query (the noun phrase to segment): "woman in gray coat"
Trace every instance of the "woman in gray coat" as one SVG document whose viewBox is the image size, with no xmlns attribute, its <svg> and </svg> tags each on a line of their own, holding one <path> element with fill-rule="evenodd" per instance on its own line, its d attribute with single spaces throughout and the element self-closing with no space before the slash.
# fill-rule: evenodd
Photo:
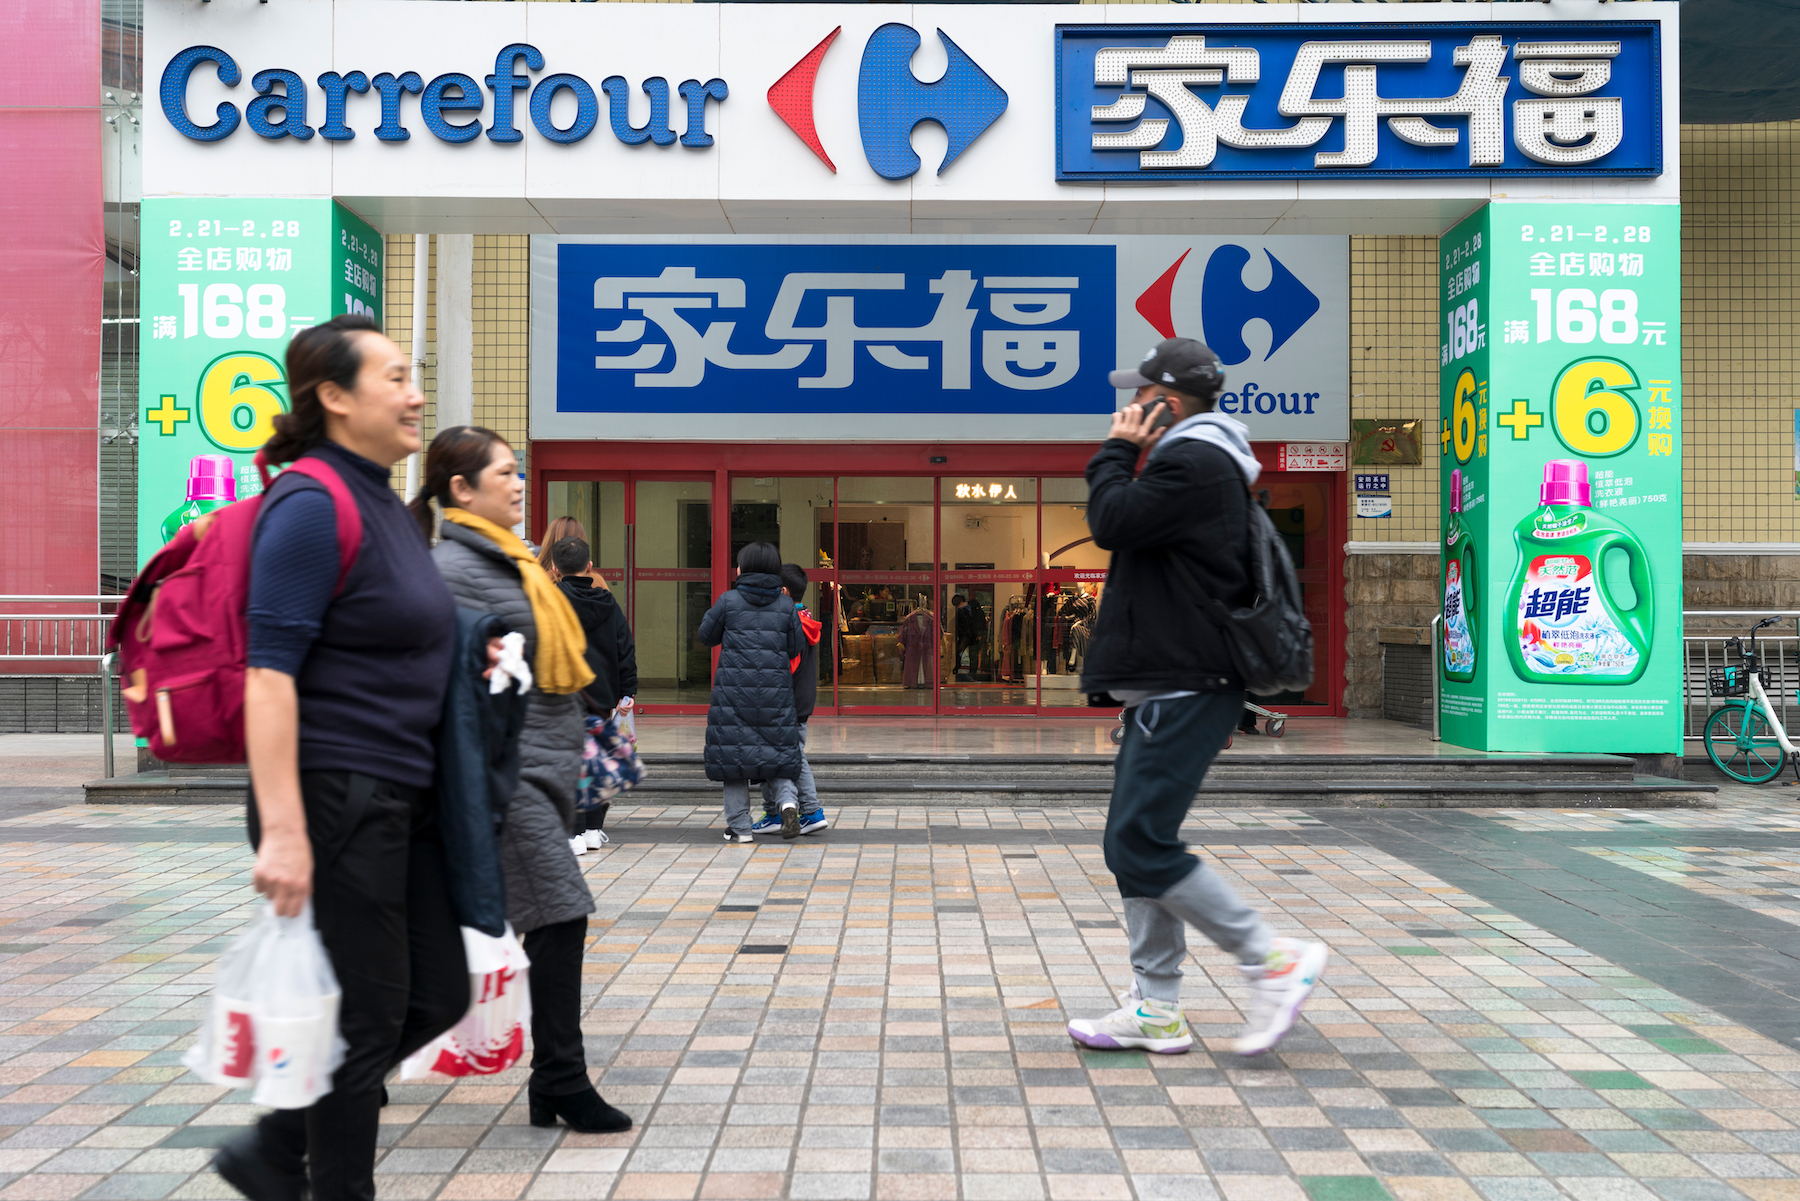
<svg viewBox="0 0 1800 1201">
<path fill-rule="evenodd" d="M 510 528 L 522 518 L 523 486 L 512 449 L 499 435 L 481 427 L 459 426 L 439 431 L 426 454 L 423 487 L 412 508 L 429 536 L 434 498 L 444 514 L 441 540 L 432 552 L 435 564 L 460 606 L 495 614 L 525 639 L 524 656 L 536 674 L 520 741 L 521 777 L 507 808 L 502 843 L 508 918 L 531 960 L 529 975 L 534 1049 L 529 1090 L 530 1120 L 534 1126 L 554 1126 L 559 1117 L 579 1132 L 613 1132 L 631 1128 L 631 1118 L 603 1101 L 587 1075 L 581 1029 L 581 964 L 593 900 L 569 842 L 585 732 L 578 693 L 568 689 L 593 678 L 582 661 L 575 677 L 567 660 L 572 627 L 574 655 L 584 650 L 578 623 L 560 595 Z"/>
</svg>

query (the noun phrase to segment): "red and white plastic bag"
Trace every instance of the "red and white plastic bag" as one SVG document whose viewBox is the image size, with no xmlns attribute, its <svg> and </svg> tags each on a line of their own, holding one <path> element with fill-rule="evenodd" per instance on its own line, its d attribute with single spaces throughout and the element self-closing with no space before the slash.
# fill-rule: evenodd
<svg viewBox="0 0 1800 1201">
<path fill-rule="evenodd" d="M 433 1072 L 451 1076 L 493 1075 L 515 1065 L 523 1056 L 525 1032 L 532 1018 L 528 982 L 529 960 L 509 924 L 498 939 L 467 927 L 462 928 L 471 986 L 471 1008 L 457 1025 L 405 1060 L 398 1075 L 401 1080 L 417 1079 Z"/>
<path fill-rule="evenodd" d="M 254 1087 L 253 1103 L 278 1108 L 304 1108 L 331 1091 L 331 1076 L 343 1059 L 346 1046 L 337 1028 L 341 991 L 312 919 L 310 901 L 296 918 L 280 918 L 266 901 L 256 921 L 222 954 L 215 971 L 212 1003 L 198 1042 L 184 1055 L 183 1064 L 209 1083 L 227 1087 Z"/>
</svg>

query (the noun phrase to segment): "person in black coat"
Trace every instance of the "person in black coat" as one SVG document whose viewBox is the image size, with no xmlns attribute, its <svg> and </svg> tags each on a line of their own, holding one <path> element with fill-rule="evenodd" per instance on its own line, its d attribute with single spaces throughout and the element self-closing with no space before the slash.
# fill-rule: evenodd
<svg viewBox="0 0 1800 1201">
<path fill-rule="evenodd" d="M 771 543 L 757 542 L 745 546 L 738 555 L 738 580 L 702 618 L 695 637 L 702 645 L 722 647 L 709 706 L 704 755 L 707 777 L 724 783 L 725 842 L 754 843 L 749 810 L 749 781 L 776 780 L 792 788 L 801 771 L 802 753 L 792 673 L 806 643 L 795 605 L 782 586 L 780 553 Z"/>
<path fill-rule="evenodd" d="M 634 636 L 621 608 L 609 591 L 595 581 L 590 547 L 583 538 L 569 537 L 558 540 L 550 549 L 550 557 L 558 575 L 558 585 L 568 599 L 586 635 L 585 659 L 596 678 L 581 693 L 590 712 L 603 717 L 616 712 L 622 720 L 633 712 L 638 684 Z M 608 805 L 602 802 L 593 813 L 577 811 L 571 847 L 578 856 L 603 845 L 602 825 Z"/>
<path fill-rule="evenodd" d="M 595 713 L 602 714 L 631 709 L 638 689 L 638 677 L 633 633 L 621 608 L 607 589 L 596 585 L 592 577 L 591 548 L 579 538 L 565 538 L 552 547 L 552 558 L 560 575 L 559 586 L 571 603 L 587 637 L 586 660 L 596 679 L 582 691 Z"/>
<path fill-rule="evenodd" d="M 1114 387 L 1135 389 L 1133 401 L 1115 414 L 1107 440 L 1088 464 L 1088 523 L 1097 546 L 1112 553 L 1100 614 L 1082 667 L 1085 691 L 1109 694 L 1124 706 L 1125 735 L 1117 757 L 1102 848 L 1122 894 L 1134 981 L 1118 1010 L 1101 1018 L 1071 1020 L 1068 1033 L 1088 1048 L 1185 1052 L 1194 1041 L 1179 1003 L 1188 925 L 1236 958 L 1251 988 L 1248 1021 L 1234 1048 L 1241 1056 L 1267 1052 L 1290 1030 L 1329 958 L 1323 942 L 1276 936 L 1262 917 L 1189 851 L 1178 833 L 1213 758 L 1222 750 L 1243 709 L 1244 687 L 1221 631 L 1203 615 L 1196 586 L 1230 607 L 1253 599 L 1248 569 L 1248 493 L 1261 470 L 1243 424 L 1213 410 L 1224 380 L 1216 355 L 1196 340 L 1176 337 L 1154 347 L 1137 368 L 1112 372 Z"/>
</svg>

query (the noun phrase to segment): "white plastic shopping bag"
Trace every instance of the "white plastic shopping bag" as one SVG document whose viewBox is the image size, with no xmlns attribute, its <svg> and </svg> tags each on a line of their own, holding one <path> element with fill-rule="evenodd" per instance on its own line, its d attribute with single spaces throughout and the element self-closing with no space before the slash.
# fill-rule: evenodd
<svg viewBox="0 0 1800 1201">
<path fill-rule="evenodd" d="M 501 1072 L 517 1063 L 523 1055 L 525 1031 L 531 1018 L 528 978 L 529 960 L 509 924 L 498 939 L 466 926 L 462 928 L 471 986 L 471 1007 L 457 1025 L 402 1062 L 399 1079 L 417 1079 L 433 1071 L 452 1076 L 486 1075 Z"/>
<path fill-rule="evenodd" d="M 266 901 L 256 921 L 222 955 L 215 973 L 213 1001 L 199 1040 L 184 1056 L 184 1064 L 210 1083 L 230 1087 L 255 1087 L 253 1102 L 276 1108 L 305 1108 L 330 1091 L 332 1074 L 342 1061 L 345 1047 L 337 1028 L 341 992 L 315 927 L 309 902 L 295 918 L 280 918 Z"/>
</svg>

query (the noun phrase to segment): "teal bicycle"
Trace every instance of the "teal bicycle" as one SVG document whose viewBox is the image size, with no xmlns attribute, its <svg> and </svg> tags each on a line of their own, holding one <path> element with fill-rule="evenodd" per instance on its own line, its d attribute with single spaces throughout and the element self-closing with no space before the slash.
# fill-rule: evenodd
<svg viewBox="0 0 1800 1201">
<path fill-rule="evenodd" d="M 1780 773 L 1789 755 L 1794 754 L 1796 777 L 1800 780 L 1800 751 L 1791 742 L 1765 691 L 1769 674 L 1761 665 L 1756 636 L 1758 630 L 1777 624 L 1780 619 L 1769 616 L 1750 629 L 1748 639 L 1730 638 L 1723 643 L 1728 657 L 1736 655 L 1738 663 L 1708 670 L 1708 696 L 1727 698 L 1728 703 L 1711 714 L 1704 728 L 1704 743 L 1708 756 L 1718 769 L 1734 780 L 1752 784 L 1767 783 Z"/>
</svg>

